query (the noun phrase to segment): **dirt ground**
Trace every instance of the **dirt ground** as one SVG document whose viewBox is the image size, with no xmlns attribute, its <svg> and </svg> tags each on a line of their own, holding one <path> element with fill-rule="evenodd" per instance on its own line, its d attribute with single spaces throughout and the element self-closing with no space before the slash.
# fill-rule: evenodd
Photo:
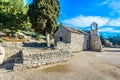
<svg viewBox="0 0 120 80">
<path fill-rule="evenodd" d="M 105 47 L 104 52 L 97 52 L 87 51 L 76 53 L 74 53 L 70 60 L 70 61 L 62 63 L 51 65 L 46 66 L 38 68 L 31 69 L 23 71 L 8 71 L 0 70 L 0 80 L 120 80 L 120 48 L 106 48 Z"/>
</svg>

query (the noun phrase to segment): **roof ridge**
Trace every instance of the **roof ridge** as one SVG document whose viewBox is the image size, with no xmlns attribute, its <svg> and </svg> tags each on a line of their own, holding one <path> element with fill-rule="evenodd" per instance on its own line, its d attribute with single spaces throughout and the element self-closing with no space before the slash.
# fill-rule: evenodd
<svg viewBox="0 0 120 80">
<path fill-rule="evenodd" d="M 88 35 L 88 33 L 82 30 L 76 29 L 68 26 L 64 26 L 64 28 L 71 32 L 81 34 L 79 33 L 86 34 Z"/>
</svg>

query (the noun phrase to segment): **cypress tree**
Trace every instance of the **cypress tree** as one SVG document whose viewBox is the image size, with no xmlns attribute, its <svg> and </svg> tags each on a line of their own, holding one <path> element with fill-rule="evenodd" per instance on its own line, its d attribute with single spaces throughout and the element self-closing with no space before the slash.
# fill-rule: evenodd
<svg viewBox="0 0 120 80">
<path fill-rule="evenodd" d="M 32 27 L 35 31 L 40 33 L 46 36 L 47 43 L 47 47 L 50 47 L 50 34 L 54 32 L 57 26 L 57 20 L 59 16 L 59 15 L 60 8 L 58 0 L 33 0 L 33 2 L 34 3 L 30 4 L 29 8 L 28 13 L 30 20 L 30 21 L 32 25 Z"/>
</svg>

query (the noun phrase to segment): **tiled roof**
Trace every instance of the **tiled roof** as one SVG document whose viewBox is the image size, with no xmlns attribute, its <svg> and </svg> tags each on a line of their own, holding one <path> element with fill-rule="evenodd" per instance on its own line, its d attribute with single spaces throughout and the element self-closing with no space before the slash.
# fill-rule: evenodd
<svg viewBox="0 0 120 80">
<path fill-rule="evenodd" d="M 82 30 L 77 30 L 77 29 L 66 26 L 64 26 L 64 28 L 73 33 L 83 34 L 90 35 L 88 33 Z"/>
</svg>

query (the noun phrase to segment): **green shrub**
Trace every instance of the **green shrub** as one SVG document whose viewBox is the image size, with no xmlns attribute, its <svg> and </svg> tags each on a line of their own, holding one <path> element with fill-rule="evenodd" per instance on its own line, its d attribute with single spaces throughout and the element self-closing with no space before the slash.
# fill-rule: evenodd
<svg viewBox="0 0 120 80">
<path fill-rule="evenodd" d="M 105 47 L 113 47 L 113 45 L 109 40 L 105 40 Z"/>
</svg>

